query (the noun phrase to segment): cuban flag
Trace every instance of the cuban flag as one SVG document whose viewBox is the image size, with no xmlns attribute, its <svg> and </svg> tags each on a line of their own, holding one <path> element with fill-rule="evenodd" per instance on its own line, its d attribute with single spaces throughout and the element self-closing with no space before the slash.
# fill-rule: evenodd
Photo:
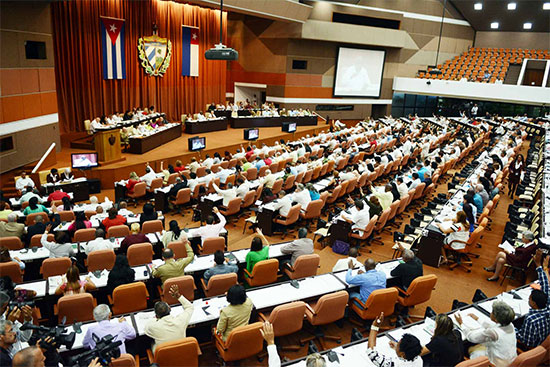
<svg viewBox="0 0 550 367">
<path fill-rule="evenodd" d="M 182 26 L 182 76 L 186 76 L 199 77 L 199 29 L 195 27 Z"/>
<path fill-rule="evenodd" d="M 103 79 L 125 79 L 126 75 L 125 65 L 124 30 L 125 20 L 105 17 L 101 17 L 101 34 L 103 57 Z"/>
</svg>

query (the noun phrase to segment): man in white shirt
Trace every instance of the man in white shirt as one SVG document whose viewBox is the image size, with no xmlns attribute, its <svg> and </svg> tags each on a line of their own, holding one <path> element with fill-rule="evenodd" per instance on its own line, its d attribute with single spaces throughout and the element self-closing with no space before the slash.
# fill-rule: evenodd
<svg viewBox="0 0 550 367">
<path fill-rule="evenodd" d="M 127 203 L 126 201 L 122 201 L 119 203 L 118 214 L 119 214 L 126 217 L 134 213 L 127 209 Z"/>
<path fill-rule="evenodd" d="M 356 176 L 353 172 L 353 168 L 350 166 L 348 166 L 346 170 L 347 171 L 341 172 L 338 175 L 338 176 L 342 181 L 349 180 L 355 178 L 356 178 Z"/>
<path fill-rule="evenodd" d="M 15 188 L 21 192 L 22 192 L 24 188 L 29 187 L 29 186 L 33 188 L 35 187 L 35 184 L 31 178 L 27 176 L 25 171 L 21 171 L 20 177 L 15 183 Z"/>
<path fill-rule="evenodd" d="M 205 160 L 201 164 L 209 169 L 210 169 L 214 162 L 213 158 L 211 158 L 207 153 Z"/>
<path fill-rule="evenodd" d="M 156 174 L 152 168 L 151 168 L 148 163 L 145 170 L 146 174 L 140 178 L 141 180 L 142 181 L 146 183 L 148 189 L 149 188 L 150 188 L 152 182 L 156 177 L 157 179 Z"/>
<path fill-rule="evenodd" d="M 286 194 L 287 193 L 283 190 L 282 189 L 279 193 L 278 198 L 274 203 L 273 208 L 274 211 L 278 211 L 280 216 L 286 217 L 288 214 L 292 206 L 292 201 L 291 196 Z"/>
<path fill-rule="evenodd" d="M 39 195 L 35 193 L 33 188 L 27 186 L 25 194 L 22 195 L 19 200 L 19 204 L 22 204 L 23 202 L 27 202 L 33 197 L 37 197 L 38 201 L 42 203 L 43 202 L 45 201 Z"/>
<path fill-rule="evenodd" d="M 418 173 L 414 172 L 412 175 L 412 181 L 409 187 L 409 189 L 413 189 L 417 187 L 421 182 L 421 179 L 420 181 Z"/>
<path fill-rule="evenodd" d="M 105 250 L 113 250 L 114 248 L 113 244 L 114 243 L 109 240 L 104 239 L 105 233 L 103 229 L 101 229 L 97 228 L 95 233 L 96 237 L 96 239 L 89 241 L 85 248 L 85 251 L 86 255 L 94 251 Z"/>
<path fill-rule="evenodd" d="M 296 187 L 295 193 L 294 193 L 292 198 L 293 202 L 300 204 L 303 211 L 307 210 L 308 205 L 311 201 L 311 197 L 309 191 L 305 189 L 304 185 L 300 183 L 298 183 Z"/>
<path fill-rule="evenodd" d="M 224 169 L 220 166 L 218 170 L 219 171 L 214 174 L 219 178 L 220 178 L 220 182 L 221 184 L 225 184 L 227 180 L 228 177 L 233 174 L 233 171 L 228 169 Z"/>
<path fill-rule="evenodd" d="M 227 184 L 227 189 L 223 190 L 218 187 L 214 182 L 213 185 L 212 185 L 217 193 L 223 197 L 223 202 L 222 206 L 227 207 L 229 203 L 232 199 L 236 198 L 236 190 L 234 189 L 232 184 L 230 183 Z"/>
<path fill-rule="evenodd" d="M 213 211 L 219 219 L 219 223 L 214 223 L 214 215 L 209 215 L 206 221 L 206 225 L 198 228 L 193 231 L 193 236 L 201 236 L 201 243 L 204 239 L 214 237 L 218 237 L 223 228 L 225 227 L 226 221 L 225 217 L 220 213 L 217 207 L 213 207 Z"/>
<path fill-rule="evenodd" d="M 189 163 L 188 167 L 190 171 L 190 172 L 195 173 L 200 166 L 200 164 L 195 160 L 197 159 L 193 157 L 191 160 L 190 165 Z"/>
<path fill-rule="evenodd" d="M 277 179 L 276 175 L 270 172 L 272 171 L 268 169 L 267 171 L 266 169 L 266 175 L 259 180 L 265 185 L 263 186 L 271 189 Z"/>
<path fill-rule="evenodd" d="M 42 234 L 41 241 L 42 246 L 48 250 L 50 258 L 71 257 L 74 252 L 72 246 L 70 242 L 70 238 L 67 232 L 63 232 L 63 234 L 56 235 L 56 242 L 52 242 L 47 240 L 48 233 L 51 229 L 51 224 L 48 224 L 44 233 Z"/>
<path fill-rule="evenodd" d="M 186 337 L 186 330 L 194 310 L 193 304 L 187 300 L 184 296 L 180 295 L 179 290 L 177 285 L 172 285 L 169 290 L 171 296 L 179 301 L 183 307 L 183 312 L 179 313 L 176 315 L 171 314 L 171 308 L 166 302 L 160 301 L 156 303 L 154 307 L 155 315 L 155 319 L 149 321 L 145 326 L 145 334 L 155 340 L 155 344 L 153 346 L 153 353 L 157 345 Z"/>
<path fill-rule="evenodd" d="M 242 199 L 245 197 L 246 193 L 250 191 L 250 183 L 247 179 L 243 177 L 239 177 L 236 182 L 239 185 L 236 191 L 236 195 Z"/>
<path fill-rule="evenodd" d="M 369 207 L 365 207 L 363 200 L 358 199 L 354 201 L 355 207 L 350 209 L 351 214 L 347 214 L 344 210 L 342 213 L 342 218 L 346 221 L 353 224 L 351 229 L 355 230 L 359 229 L 360 230 L 364 229 L 368 224 L 370 220 L 370 216 Z"/>
<path fill-rule="evenodd" d="M 404 182 L 402 177 L 397 177 L 396 181 L 397 185 L 397 191 L 399 192 L 400 198 L 401 199 L 405 197 L 408 193 L 409 189 L 407 185 Z"/>
<path fill-rule="evenodd" d="M 336 272 L 346 270 L 349 268 L 349 262 L 352 261 L 354 266 L 352 267 L 357 268 L 362 268 L 363 264 L 359 261 L 357 260 L 357 256 L 359 255 L 358 251 L 356 247 L 351 247 L 349 250 L 348 254 L 348 258 L 339 259 L 334 266 L 332 270 L 332 272 Z"/>
</svg>

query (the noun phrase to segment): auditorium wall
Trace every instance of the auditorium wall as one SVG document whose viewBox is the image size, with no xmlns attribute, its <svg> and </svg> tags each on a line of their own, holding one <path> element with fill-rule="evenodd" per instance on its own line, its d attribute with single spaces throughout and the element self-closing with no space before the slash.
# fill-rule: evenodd
<svg viewBox="0 0 550 367">
<path fill-rule="evenodd" d="M 326 2 L 305 1 L 314 7 L 307 24 L 289 23 L 230 13 L 228 29 L 230 45 L 239 51 L 239 61 L 228 63 L 227 90 L 229 97 L 234 91 L 233 86 L 235 82 L 243 82 L 267 84 L 267 97 L 288 108 L 303 106 L 314 109 L 317 105 L 335 103 L 332 93 L 337 50 L 340 45 L 385 49 L 386 55 L 381 94 L 378 102 L 386 103 L 382 109 L 372 101 L 362 101 L 366 104 L 354 104 L 353 111 L 318 112 L 323 116 L 328 115 L 332 118 L 356 119 L 371 115 L 373 106 L 376 114 L 389 113 L 392 96 L 393 77 L 414 77 L 418 70 L 425 70 L 427 66 L 435 64 L 440 25 L 433 17 L 440 17 L 443 9 L 439 0 L 425 1 L 422 6 L 412 6 L 411 1 L 393 1 L 390 6 L 383 1 L 361 1 L 358 5 L 366 5 L 372 8 L 339 5 Z M 474 31 L 452 8 L 445 15 L 450 21 L 444 24 L 440 48 L 439 63 L 460 54 L 473 45 Z M 374 29 L 383 35 L 377 39 L 375 45 L 354 40 L 353 45 L 347 42 L 350 38 L 349 29 L 367 33 L 373 28 L 332 22 L 333 12 L 375 17 L 400 21 L 400 27 L 398 31 L 381 28 Z M 307 61 L 307 67 L 301 70 L 293 69 L 293 60 Z M 376 7 L 391 7 L 399 12 L 388 12 Z M 330 36 L 330 42 L 322 38 L 323 31 Z M 392 47 L 388 46 L 403 41 L 403 47 Z M 422 13 L 418 17 L 406 12 Z M 315 99 L 311 104 L 306 99 Z M 309 27 L 308 22 L 312 23 L 313 28 Z M 308 28 L 307 36 L 303 30 Z"/>
<path fill-rule="evenodd" d="M 475 47 L 511 48 L 521 48 L 525 49 L 529 48 L 534 49 L 550 49 L 550 33 L 540 32 L 483 32 L 481 31 L 476 33 L 475 43 Z"/>
<path fill-rule="evenodd" d="M 54 71 L 54 59 L 49 2 L 41 1 L 30 2 L 2 1 L 0 5 L 0 20 L 1 24 L 0 37 L 1 50 L 0 63 L 0 123 L 4 123 L 26 119 L 57 112 L 57 101 Z M 25 45 L 27 41 L 45 42 L 45 59 L 26 59 Z"/>
</svg>

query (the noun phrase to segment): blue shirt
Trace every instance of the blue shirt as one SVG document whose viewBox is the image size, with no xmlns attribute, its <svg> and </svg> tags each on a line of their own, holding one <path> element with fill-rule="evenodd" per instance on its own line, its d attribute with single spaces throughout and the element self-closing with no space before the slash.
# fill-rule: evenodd
<svg viewBox="0 0 550 367">
<path fill-rule="evenodd" d="M 550 324 L 548 320 L 550 319 L 550 301 L 549 284 L 547 276 L 541 266 L 536 269 L 542 292 L 547 296 L 547 306 L 543 309 L 531 309 L 525 318 L 521 328 L 516 330 L 516 337 L 528 347 L 535 347 L 541 344 L 550 334 Z"/>
<path fill-rule="evenodd" d="M 420 181 L 423 182 L 425 181 L 425 176 L 424 176 L 427 171 L 426 167 L 421 167 L 423 168 L 419 169 L 417 173 L 418 173 Z"/>
<path fill-rule="evenodd" d="M 309 191 L 310 197 L 312 201 L 320 199 L 320 194 L 317 192 L 313 191 Z"/>
<path fill-rule="evenodd" d="M 386 275 L 382 272 L 375 270 L 375 269 L 367 271 L 366 273 L 358 274 L 354 276 L 352 275 L 352 271 L 350 268 L 346 274 L 346 282 L 351 285 L 359 285 L 360 291 L 361 301 L 364 302 L 366 301 L 371 293 L 376 290 L 386 288 Z"/>
<path fill-rule="evenodd" d="M 259 171 L 261 167 L 265 166 L 266 165 L 264 161 L 263 160 L 259 160 L 255 165 L 255 166 L 257 169 Z"/>
<path fill-rule="evenodd" d="M 482 212 L 484 207 L 482 197 L 477 193 L 476 193 L 473 198 L 474 203 L 475 207 L 476 205 L 477 213 L 481 213 Z"/>
<path fill-rule="evenodd" d="M 212 276 L 222 274 L 233 273 L 237 273 L 238 271 L 238 265 L 234 265 L 226 264 L 225 263 L 221 265 L 217 265 L 205 271 L 204 276 L 205 281 L 207 284 L 209 280 Z"/>
<path fill-rule="evenodd" d="M 291 174 L 296 176 L 297 175 L 297 171 L 295 167 L 293 166 L 290 167 Z"/>
</svg>

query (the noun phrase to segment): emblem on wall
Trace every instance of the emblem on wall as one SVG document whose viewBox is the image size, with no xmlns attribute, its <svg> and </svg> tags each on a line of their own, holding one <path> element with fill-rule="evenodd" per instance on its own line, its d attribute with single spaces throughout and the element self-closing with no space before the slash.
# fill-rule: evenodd
<svg viewBox="0 0 550 367">
<path fill-rule="evenodd" d="M 152 36 L 138 38 L 138 53 L 141 63 L 145 70 L 146 74 L 153 76 L 163 76 L 170 64 L 172 52 L 172 42 L 166 38 L 160 38 L 157 34 L 155 25 L 154 27 L 154 31 Z"/>
</svg>

